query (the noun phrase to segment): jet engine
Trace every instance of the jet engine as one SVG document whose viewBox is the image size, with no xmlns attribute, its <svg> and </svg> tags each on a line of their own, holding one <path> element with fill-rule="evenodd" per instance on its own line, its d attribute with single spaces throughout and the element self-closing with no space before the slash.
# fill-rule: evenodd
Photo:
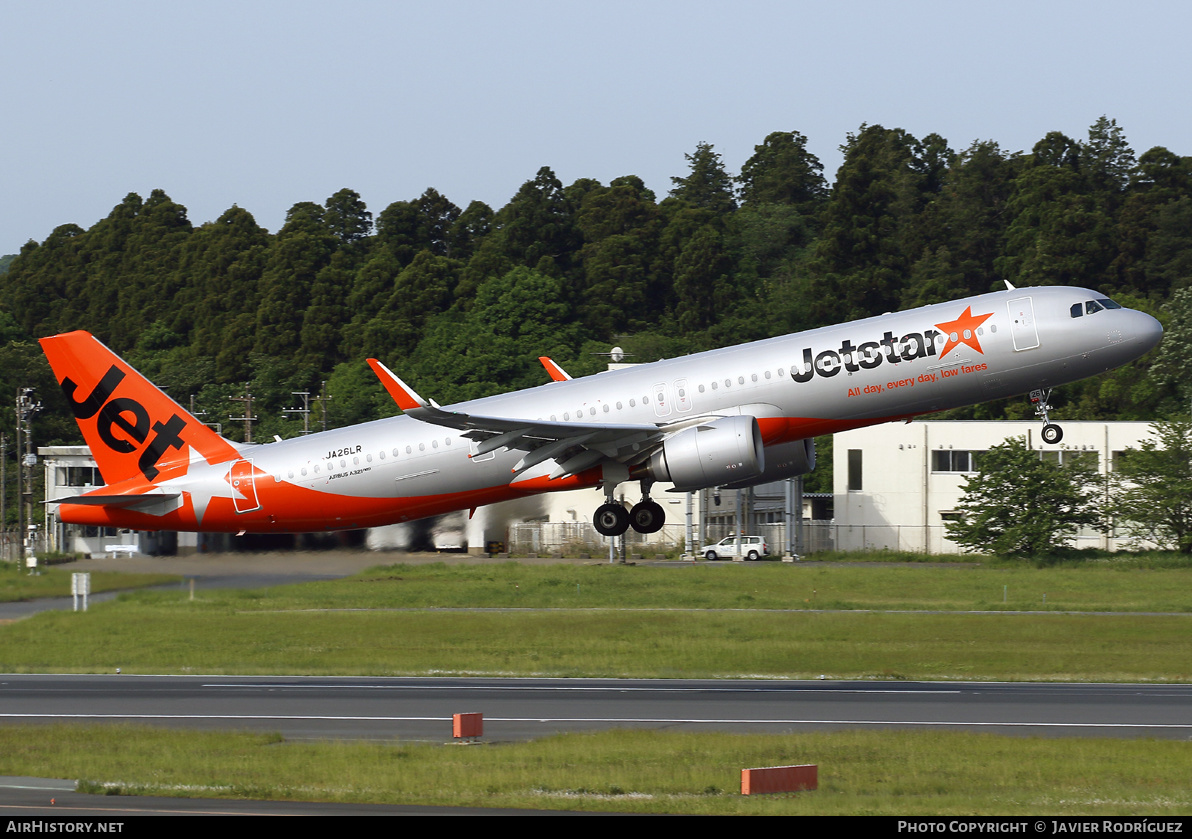
<svg viewBox="0 0 1192 839">
<path fill-rule="evenodd" d="M 729 485 L 757 478 L 765 472 L 765 449 L 755 417 L 740 415 L 723 418 L 679 432 L 664 442 L 662 448 L 647 460 L 645 472 L 650 480 L 674 483 L 676 491 L 692 491 L 708 487 Z"/>
<path fill-rule="evenodd" d="M 814 439 L 809 438 L 764 447 L 764 468 L 757 477 L 725 484 L 726 488 L 738 489 L 786 479 L 811 472 L 815 467 L 815 450 Z"/>
</svg>

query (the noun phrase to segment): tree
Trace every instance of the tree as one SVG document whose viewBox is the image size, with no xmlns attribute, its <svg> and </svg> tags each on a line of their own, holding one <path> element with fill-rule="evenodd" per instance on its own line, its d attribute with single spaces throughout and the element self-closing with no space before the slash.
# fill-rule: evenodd
<svg viewBox="0 0 1192 839">
<path fill-rule="evenodd" d="M 733 180 L 726 172 L 720 155 L 714 151 L 711 143 L 699 142 L 694 153 L 685 155 L 691 166 L 691 172 L 685 177 L 671 177 L 674 187 L 670 192 L 671 196 L 693 206 L 709 210 L 718 216 L 730 215 L 737 208 Z"/>
<path fill-rule="evenodd" d="M 1154 422 L 1151 427 L 1155 439 L 1144 440 L 1139 449 L 1127 448 L 1121 457 L 1113 476 L 1114 491 L 1112 509 L 1115 518 L 1128 524 L 1129 529 L 1138 537 L 1162 546 L 1173 547 L 1182 553 L 1192 553 L 1192 422 L 1186 421 Z"/>
<path fill-rule="evenodd" d="M 981 454 L 978 461 L 979 471 L 966 479 L 963 496 L 956 508 L 961 518 L 946 525 L 947 536 L 965 548 L 1012 556 L 1031 556 L 1045 554 L 1065 545 L 1081 527 L 1098 525 L 1102 521 L 1095 494 L 1098 481 L 1095 471 L 1079 461 L 1061 466 L 1042 459 L 1039 452 L 1027 448 L 1025 439 L 1011 438 Z"/>
<path fill-rule="evenodd" d="M 803 216 L 815 216 L 827 200 L 828 189 L 822 174 L 823 167 L 818 158 L 806 150 L 807 138 L 798 132 L 773 132 L 767 136 L 761 145 L 755 146 L 754 154 L 742 167 L 740 175 L 736 180 L 740 187 L 743 204 L 781 204 L 795 206 Z"/>
<path fill-rule="evenodd" d="M 342 244 L 350 245 L 369 235 L 372 230 L 372 215 L 357 192 L 344 188 L 326 200 L 322 220 L 331 234 Z"/>
</svg>

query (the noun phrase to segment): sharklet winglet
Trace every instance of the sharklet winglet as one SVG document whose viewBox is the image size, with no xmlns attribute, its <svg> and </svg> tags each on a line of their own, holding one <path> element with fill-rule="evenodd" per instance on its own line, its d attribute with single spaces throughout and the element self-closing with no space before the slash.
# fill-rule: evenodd
<svg viewBox="0 0 1192 839">
<path fill-rule="evenodd" d="M 550 358 L 546 356 L 541 356 L 539 360 L 552 380 L 557 382 L 571 380 L 572 376 L 569 374 L 560 366 Z"/>
<path fill-rule="evenodd" d="M 376 359 L 368 358 L 368 363 L 386 390 L 401 410 L 407 411 L 419 408 L 440 407 L 432 401 L 428 402 L 422 398 L 382 363 Z"/>
</svg>

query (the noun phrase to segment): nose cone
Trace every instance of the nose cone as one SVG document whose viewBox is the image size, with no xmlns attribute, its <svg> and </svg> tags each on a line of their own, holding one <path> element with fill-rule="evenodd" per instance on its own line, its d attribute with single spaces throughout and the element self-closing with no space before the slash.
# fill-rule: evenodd
<svg viewBox="0 0 1192 839">
<path fill-rule="evenodd" d="M 1163 329 L 1159 321 L 1150 315 L 1136 310 L 1130 310 L 1131 320 L 1128 326 L 1130 338 L 1135 341 L 1140 356 L 1154 348 L 1159 342 L 1163 335 Z"/>
</svg>

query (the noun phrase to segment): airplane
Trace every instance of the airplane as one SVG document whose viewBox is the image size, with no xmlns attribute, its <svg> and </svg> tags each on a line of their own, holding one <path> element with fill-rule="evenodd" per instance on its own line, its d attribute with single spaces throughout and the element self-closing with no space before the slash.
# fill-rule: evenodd
<svg viewBox="0 0 1192 839">
<path fill-rule="evenodd" d="M 186 411 L 91 335 L 81 330 L 40 339 L 106 485 L 81 495 L 56 500 L 62 522 L 133 529 L 251 533 L 334 531 L 403 522 L 545 492 L 583 488 L 602 488 L 605 498 L 592 523 L 604 536 L 655 532 L 664 525 L 664 509 L 649 496 L 654 483 L 672 484 L 675 492 L 751 486 L 805 474 L 816 465 L 813 437 L 1031 392 L 1047 443 L 1059 443 L 1063 430 L 1048 417 L 1050 388 L 1098 374 L 1140 358 L 1160 341 L 1163 327 L 1150 315 L 1123 307 L 1098 292 L 1074 287 L 1013 288 L 1005 290 L 574 379 L 548 358 L 541 359 L 552 381 L 541 386 L 446 406 L 423 398 L 376 358 L 367 361 L 403 414 L 394 417 L 267 444 L 242 444 L 225 439 Z M 616 486 L 639 482 L 642 499 L 629 510 L 612 500 Z"/>
</svg>

